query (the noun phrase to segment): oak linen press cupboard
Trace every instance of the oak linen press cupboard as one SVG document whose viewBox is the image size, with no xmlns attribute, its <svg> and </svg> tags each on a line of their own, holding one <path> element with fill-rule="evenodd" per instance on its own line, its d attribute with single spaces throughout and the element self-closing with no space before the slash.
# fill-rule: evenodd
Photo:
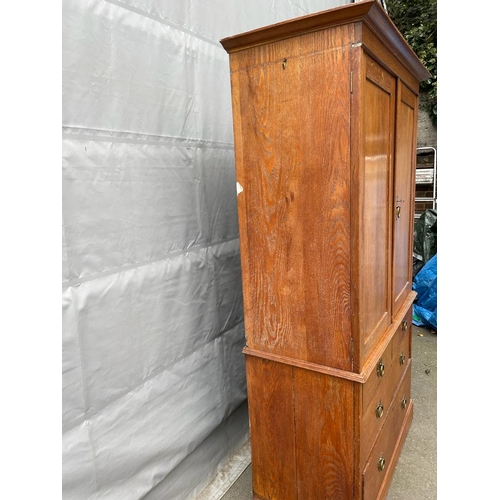
<svg viewBox="0 0 500 500">
<path fill-rule="evenodd" d="M 221 40 L 230 61 L 246 340 L 245 348 L 250 422 L 254 499 L 272 500 L 373 500 L 385 497 L 414 412 L 410 396 L 412 278 L 413 217 L 417 114 L 419 82 L 430 76 L 377 1 L 365 1 L 306 16 Z"/>
</svg>

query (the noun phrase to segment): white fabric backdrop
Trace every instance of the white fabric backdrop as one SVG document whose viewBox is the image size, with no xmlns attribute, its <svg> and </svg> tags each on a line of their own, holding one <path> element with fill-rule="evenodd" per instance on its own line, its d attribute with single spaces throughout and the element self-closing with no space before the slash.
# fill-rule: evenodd
<svg viewBox="0 0 500 500">
<path fill-rule="evenodd" d="M 246 439 L 248 428 L 243 348 L 244 337 L 228 56 L 218 40 L 241 32 L 349 2 L 330 0 L 221 1 L 145 0 L 64 0 L 62 80 L 63 116 L 63 305 L 62 360 L 63 500 L 183 500 L 195 497 L 215 472 L 218 464 Z"/>
</svg>

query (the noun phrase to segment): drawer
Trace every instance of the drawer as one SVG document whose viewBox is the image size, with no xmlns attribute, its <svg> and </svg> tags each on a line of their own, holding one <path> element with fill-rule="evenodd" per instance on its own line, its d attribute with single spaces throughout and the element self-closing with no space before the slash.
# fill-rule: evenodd
<svg viewBox="0 0 500 500">
<path fill-rule="evenodd" d="M 393 338 L 392 343 L 393 346 L 392 357 L 396 357 L 399 359 L 402 353 L 405 357 L 403 361 L 409 359 L 411 356 L 411 347 L 412 317 L 412 309 L 411 306 L 397 330 Z"/>
<path fill-rule="evenodd" d="M 368 407 L 377 394 L 379 394 L 383 387 L 388 385 L 388 377 L 392 363 L 392 358 L 393 348 L 392 344 L 393 340 L 391 341 L 380 358 L 377 364 L 363 386 L 362 397 L 362 414 L 364 414 L 368 411 Z"/>
<path fill-rule="evenodd" d="M 362 413 L 364 414 L 368 411 L 368 407 L 373 405 L 373 400 L 384 396 L 386 402 L 390 402 L 391 399 L 387 400 L 387 394 L 392 395 L 393 389 L 398 383 L 394 382 L 400 378 L 411 356 L 411 308 L 410 308 L 381 357 L 375 368 L 370 375 L 363 387 L 362 404 Z"/>
<path fill-rule="evenodd" d="M 391 461 L 395 458 L 396 446 L 401 433 L 406 414 L 410 409 L 411 362 L 409 362 L 403 379 L 390 408 L 386 419 L 371 453 L 366 463 L 363 473 L 363 499 L 368 500 L 374 500 L 378 498 L 379 491 L 387 474 L 391 468 Z"/>
<path fill-rule="evenodd" d="M 399 386 L 403 378 L 407 374 L 410 361 L 405 360 L 404 364 L 401 364 L 399 357 L 393 357 L 390 362 L 389 366 L 385 368 L 385 371 L 381 381 L 371 398 L 364 407 L 364 410 L 361 418 L 362 434 L 360 454 L 361 463 L 364 463 L 378 435 L 388 416 L 389 409 L 395 396 L 395 392 Z M 406 397 L 409 399 L 409 392 Z M 389 344 L 388 349 L 392 348 Z"/>
</svg>

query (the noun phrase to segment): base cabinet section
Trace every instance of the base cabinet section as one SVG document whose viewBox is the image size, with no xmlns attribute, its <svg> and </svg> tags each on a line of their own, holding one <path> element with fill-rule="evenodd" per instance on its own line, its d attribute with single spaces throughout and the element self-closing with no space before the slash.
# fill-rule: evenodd
<svg viewBox="0 0 500 500">
<path fill-rule="evenodd" d="M 413 415 L 413 403 L 411 399 L 411 358 L 405 359 L 404 365 L 400 365 L 398 353 L 403 342 L 395 335 L 393 339 L 398 338 L 398 349 L 394 350 L 393 341 L 389 342 L 382 357 L 388 361 L 387 367 L 372 395 L 373 385 L 251 355 L 246 356 L 251 438 L 254 499 L 265 500 L 381 500 L 385 497 Z M 387 400 L 381 412 L 372 405 L 380 399 L 378 390 Z M 377 363 L 368 378 L 379 377 Z M 371 404 L 362 405 L 366 392 Z M 407 334 L 408 345 L 410 338 L 408 329 Z"/>
</svg>

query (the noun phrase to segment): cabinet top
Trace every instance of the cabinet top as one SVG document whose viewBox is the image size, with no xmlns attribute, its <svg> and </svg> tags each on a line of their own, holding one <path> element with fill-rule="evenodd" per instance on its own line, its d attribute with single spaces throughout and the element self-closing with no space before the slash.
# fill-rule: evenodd
<svg viewBox="0 0 500 500">
<path fill-rule="evenodd" d="M 423 81 L 431 76 L 396 27 L 390 18 L 377 0 L 366 0 L 307 15 L 271 25 L 222 39 L 220 42 L 226 51 L 230 53 L 304 34 L 350 23 L 360 22 L 369 27 L 386 46 L 409 68 L 419 81 Z"/>
</svg>

